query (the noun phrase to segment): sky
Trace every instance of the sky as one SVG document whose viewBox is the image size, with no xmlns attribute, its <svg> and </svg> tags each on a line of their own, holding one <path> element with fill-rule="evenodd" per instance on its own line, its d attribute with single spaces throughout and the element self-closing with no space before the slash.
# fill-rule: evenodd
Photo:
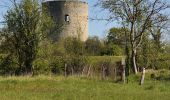
<svg viewBox="0 0 170 100">
<path fill-rule="evenodd" d="M 89 36 L 98 36 L 100 38 L 105 38 L 106 34 L 107 32 L 108 34 L 108 30 L 113 27 L 118 27 L 116 23 L 117 22 L 108 23 L 107 21 L 91 20 L 92 18 L 96 18 L 96 16 L 105 17 L 107 17 L 105 16 L 109 13 L 102 11 L 101 10 L 99 7 L 94 7 L 94 6 L 97 2 L 99 0 L 88 0 L 89 12 Z M 0 6 L 0 22 L 3 21 L 3 16 L 5 13 L 7 9 L 7 7 L 4 7 Z M 0 0 L 0 5 L 4 5 L 5 6 L 10 4 L 6 1 L 8 0 Z M 169 2 L 170 2 L 170 0 L 166 0 Z M 2 27 L 1 24 L 0 27 Z"/>
<path fill-rule="evenodd" d="M 101 12 L 99 7 L 94 7 L 95 3 L 96 5 L 97 0 L 88 0 L 89 12 L 89 36 L 97 36 L 101 38 L 104 38 L 105 37 L 108 30 L 112 27 L 114 26 L 112 24 L 105 21 L 91 20 L 93 18 L 97 16 L 98 15 L 103 16 L 107 14 L 105 12 Z M 0 6 L 0 22 L 3 21 L 3 16 L 8 8 L 6 7 L 4 7 Z M 8 5 L 10 4 L 6 1 L 8 0 L 0 0 L 0 5 Z M 2 27 L 1 24 L 0 27 Z"/>
<path fill-rule="evenodd" d="M 102 12 L 100 8 L 98 7 L 94 7 L 94 6 L 97 2 L 99 0 L 88 0 L 89 8 L 89 35 L 92 36 L 100 36 L 98 37 L 103 38 L 105 37 L 107 32 L 108 32 L 108 30 L 114 26 L 116 25 L 112 23 L 108 23 L 107 21 L 101 20 L 103 21 L 99 20 L 101 21 L 97 20 L 90 20 L 97 17 L 95 16 L 103 17 L 107 17 L 104 15 L 108 15 L 107 14 L 106 12 Z"/>
</svg>

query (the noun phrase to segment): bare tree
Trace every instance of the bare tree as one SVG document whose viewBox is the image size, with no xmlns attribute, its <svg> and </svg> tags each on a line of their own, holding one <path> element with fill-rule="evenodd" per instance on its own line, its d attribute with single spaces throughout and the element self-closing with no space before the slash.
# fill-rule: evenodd
<svg viewBox="0 0 170 100">
<path fill-rule="evenodd" d="M 145 33 L 149 32 L 149 30 L 157 25 L 159 25 L 159 23 L 166 23 L 168 20 L 168 15 L 165 14 L 166 9 L 167 9 L 170 7 L 166 1 L 160 0 L 99 0 L 98 5 L 102 8 L 108 10 L 110 13 L 109 17 L 108 15 L 108 20 L 111 21 L 115 20 L 115 19 L 121 22 L 122 27 L 126 28 L 130 30 L 130 44 L 132 49 L 131 50 L 131 63 L 135 73 L 136 75 L 138 71 L 137 69 L 136 58 L 137 54 L 137 50 L 141 43 L 144 35 Z"/>
</svg>

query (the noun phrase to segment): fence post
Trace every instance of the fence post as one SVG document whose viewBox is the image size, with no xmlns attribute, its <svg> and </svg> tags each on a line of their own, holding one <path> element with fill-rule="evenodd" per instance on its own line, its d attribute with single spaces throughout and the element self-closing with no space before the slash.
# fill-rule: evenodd
<svg viewBox="0 0 170 100">
<path fill-rule="evenodd" d="M 92 65 L 90 65 L 88 69 L 87 76 L 88 77 L 89 77 L 91 73 L 90 73 Z"/>
<path fill-rule="evenodd" d="M 86 66 L 84 66 L 82 72 L 82 76 L 84 76 Z"/>
<path fill-rule="evenodd" d="M 115 66 L 114 70 L 114 74 L 115 74 L 114 78 L 115 82 L 117 79 L 117 68 Z"/>
<path fill-rule="evenodd" d="M 125 72 L 126 74 L 125 70 L 126 66 L 125 62 L 125 58 L 122 58 L 122 63 L 121 61 L 122 67 L 122 79 L 123 83 L 126 83 L 126 75 Z"/>
<path fill-rule="evenodd" d="M 142 74 L 140 82 L 140 85 L 144 84 L 145 72 L 145 68 L 143 68 Z"/>
<path fill-rule="evenodd" d="M 104 80 L 106 79 L 106 66 L 105 68 L 104 64 L 102 64 L 101 70 L 101 74 L 102 78 L 101 76 L 102 80 Z"/>
<path fill-rule="evenodd" d="M 65 77 L 67 77 L 67 64 L 65 62 Z"/>
</svg>

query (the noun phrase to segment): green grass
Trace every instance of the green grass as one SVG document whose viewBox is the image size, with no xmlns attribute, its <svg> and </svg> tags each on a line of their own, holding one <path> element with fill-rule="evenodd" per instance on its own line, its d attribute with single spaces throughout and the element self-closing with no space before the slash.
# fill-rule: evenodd
<svg viewBox="0 0 170 100">
<path fill-rule="evenodd" d="M 35 77 L 9 77 L 5 78 L 1 77 L 0 80 L 0 100 L 170 100 L 170 82 L 166 80 L 165 82 L 164 80 L 160 81 L 152 80 L 147 77 L 144 85 L 139 87 L 138 82 L 139 77 L 137 76 L 131 76 L 129 79 L 129 83 L 124 85 L 125 84 L 119 83 L 114 83 L 110 80 L 106 80 L 104 81 L 97 79 L 90 79 L 82 77 L 70 77 L 66 78 L 62 77 L 56 77 L 39 76 Z"/>
</svg>

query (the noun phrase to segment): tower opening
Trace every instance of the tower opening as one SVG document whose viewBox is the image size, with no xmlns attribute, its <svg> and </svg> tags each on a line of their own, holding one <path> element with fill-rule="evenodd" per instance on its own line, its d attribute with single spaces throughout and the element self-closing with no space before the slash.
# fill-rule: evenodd
<svg viewBox="0 0 170 100">
<path fill-rule="evenodd" d="M 65 16 L 65 20 L 66 22 L 70 22 L 70 17 L 67 13 Z"/>
</svg>

